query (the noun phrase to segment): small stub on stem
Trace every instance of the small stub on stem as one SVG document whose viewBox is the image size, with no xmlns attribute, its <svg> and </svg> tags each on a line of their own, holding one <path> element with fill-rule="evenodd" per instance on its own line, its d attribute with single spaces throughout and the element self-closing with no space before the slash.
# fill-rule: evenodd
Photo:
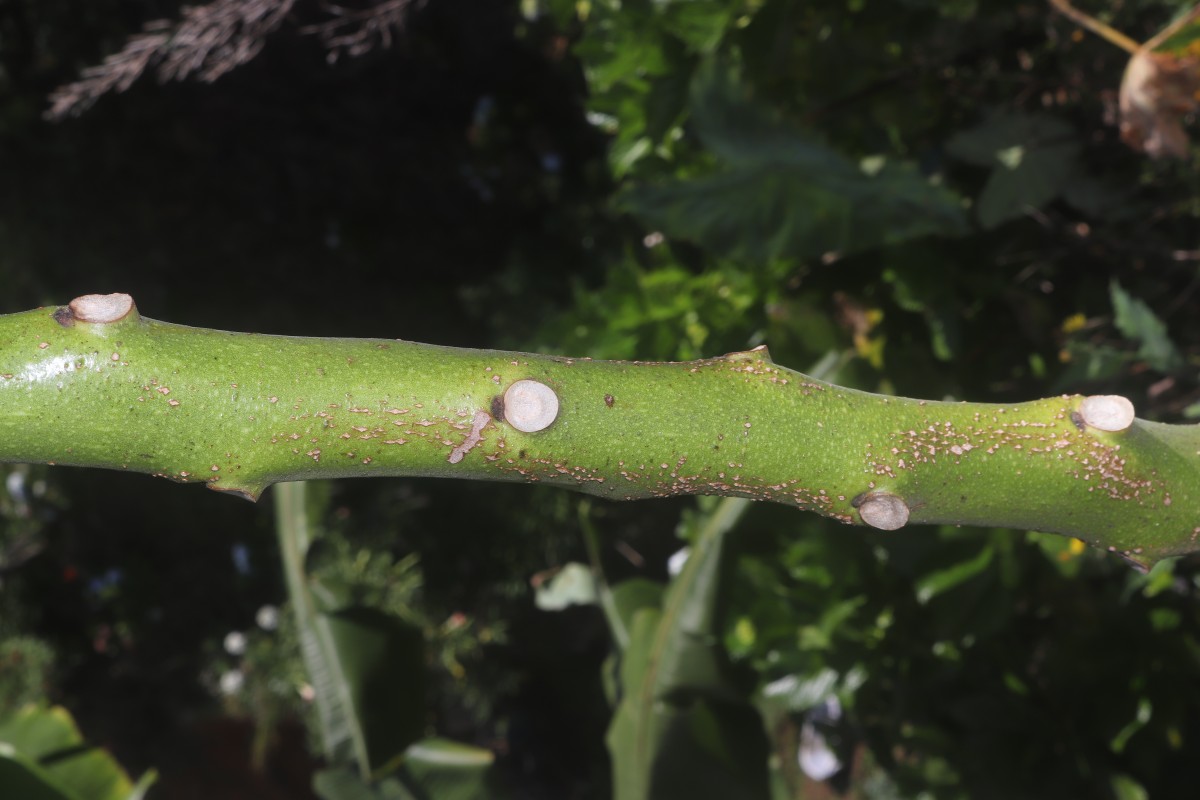
<svg viewBox="0 0 1200 800">
<path fill-rule="evenodd" d="M 556 393 L 549 386 L 534 380 L 523 379 L 515 382 L 505 391 L 503 398 L 503 420 L 519 431 L 530 433 L 543 430 L 550 426 L 556 418 L 559 410 L 559 400 Z"/>
<path fill-rule="evenodd" d="M 863 498 L 858 508 L 861 519 L 866 525 L 883 530 L 897 530 L 905 526 L 909 519 L 910 511 L 906 503 L 899 497 L 895 495 L 883 492 L 870 494 Z"/>
<path fill-rule="evenodd" d="M 1098 395 L 1086 397 L 1079 408 L 1079 416 L 1086 425 L 1103 431 L 1112 432 L 1124 431 L 1132 425 L 1135 415 L 1135 410 L 1131 401 L 1121 395 Z"/>
<path fill-rule="evenodd" d="M 69 303 L 70 312 L 76 321 L 101 324 L 118 322 L 130 314 L 134 307 L 134 302 L 130 295 L 123 293 L 115 293 L 106 295 L 91 294 L 78 297 Z"/>
</svg>

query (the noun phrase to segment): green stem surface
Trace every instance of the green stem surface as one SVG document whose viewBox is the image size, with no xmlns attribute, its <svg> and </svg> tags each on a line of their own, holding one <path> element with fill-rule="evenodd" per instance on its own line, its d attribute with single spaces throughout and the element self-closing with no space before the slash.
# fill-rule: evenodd
<svg viewBox="0 0 1200 800">
<path fill-rule="evenodd" d="M 180 482 L 199 482 L 255 500 L 271 483 L 319 478 L 405 475 L 544 482 L 619 500 L 689 494 L 718 494 L 787 503 L 854 524 L 878 497 L 900 498 L 908 522 L 1006 526 L 1069 534 L 1142 563 L 1200 548 L 1200 426 L 1174 426 L 1137 420 L 1121 432 L 1100 431 L 1081 420 L 1079 395 L 1008 405 L 936 402 L 882 396 L 841 388 L 773 364 L 765 348 L 682 363 L 606 362 L 522 353 L 450 348 L 392 340 L 301 338 L 195 329 L 142 318 L 135 308 L 113 322 L 90 322 L 71 305 L 0 316 L 0 461 L 51 463 L 146 472 Z M 558 417 L 543 431 L 520 432 L 504 417 L 504 390 L 520 379 L 550 386 L 559 399 Z"/>
</svg>

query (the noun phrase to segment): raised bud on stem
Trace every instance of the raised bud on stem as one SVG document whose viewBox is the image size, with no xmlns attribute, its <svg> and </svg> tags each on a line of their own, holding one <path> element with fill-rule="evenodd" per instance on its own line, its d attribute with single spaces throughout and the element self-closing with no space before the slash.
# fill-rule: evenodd
<svg viewBox="0 0 1200 800">
<path fill-rule="evenodd" d="M 886 493 L 874 493 L 863 498 L 858 508 L 861 519 L 866 525 L 883 530 L 898 530 L 907 524 L 910 513 L 908 506 L 901 498 L 895 495 Z"/>
<path fill-rule="evenodd" d="M 1085 398 L 1079 409 L 1079 415 L 1083 422 L 1090 427 L 1107 432 L 1120 432 L 1130 427 L 1134 421 L 1135 411 L 1131 401 L 1122 396 L 1112 395 L 1098 395 Z"/>
<path fill-rule="evenodd" d="M 503 413 L 504 421 L 517 430 L 528 433 L 544 430 L 552 424 L 558 415 L 559 401 L 556 393 L 548 386 L 537 381 L 525 379 L 514 382 L 504 393 Z"/>
<path fill-rule="evenodd" d="M 76 321 L 88 323 L 113 323 L 122 320 L 133 310 L 134 304 L 131 296 L 123 292 L 105 295 L 91 294 L 78 297 L 72 300 L 69 305 L 70 313 Z"/>
</svg>

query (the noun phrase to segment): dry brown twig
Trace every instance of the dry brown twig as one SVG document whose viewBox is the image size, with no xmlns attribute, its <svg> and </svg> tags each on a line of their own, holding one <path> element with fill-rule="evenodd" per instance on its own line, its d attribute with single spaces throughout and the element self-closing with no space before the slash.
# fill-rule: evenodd
<svg viewBox="0 0 1200 800">
<path fill-rule="evenodd" d="M 329 3 L 323 4 L 326 11 L 333 19 L 300 27 L 300 33 L 318 36 L 328 50 L 327 60 L 332 64 L 342 56 L 359 57 L 377 48 L 387 49 L 393 44 L 395 32 L 401 29 L 405 16 L 414 0 L 387 0 L 365 9 L 352 10 L 340 5 Z"/>
<path fill-rule="evenodd" d="M 101 64 L 83 70 L 80 79 L 53 91 L 45 118 L 56 121 L 83 113 L 106 93 L 127 91 L 142 75 L 154 69 L 160 82 L 194 77 L 209 83 L 258 56 L 267 38 L 294 15 L 296 0 L 214 0 L 204 5 L 185 7 L 179 21 L 159 20 L 146 24 L 141 32 L 129 38 L 124 47 Z M 390 47 L 414 0 L 384 0 L 357 10 L 333 3 L 321 3 L 321 11 L 325 18 L 318 22 L 298 25 L 298 33 L 317 36 L 328 49 L 331 64 L 342 55 L 357 57 L 379 47 Z"/>
</svg>

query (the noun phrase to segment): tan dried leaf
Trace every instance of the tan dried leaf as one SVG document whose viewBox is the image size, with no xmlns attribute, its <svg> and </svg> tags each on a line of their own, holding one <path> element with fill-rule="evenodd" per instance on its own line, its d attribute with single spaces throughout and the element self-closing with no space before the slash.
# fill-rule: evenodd
<svg viewBox="0 0 1200 800">
<path fill-rule="evenodd" d="M 1068 0 L 1050 0 L 1051 5 L 1078 24 L 1131 54 L 1119 92 L 1120 128 L 1122 141 L 1154 158 L 1170 157 L 1185 158 L 1189 152 L 1189 140 L 1184 127 L 1184 118 L 1200 109 L 1200 19 L 1200 4 L 1181 15 L 1148 41 L 1140 44 L 1108 25 L 1073 7 Z"/>
<path fill-rule="evenodd" d="M 1168 157 L 1185 158 L 1189 151 L 1189 140 L 1183 124 L 1183 117 L 1195 112 L 1200 104 L 1200 59 L 1190 55 L 1180 56 L 1168 53 L 1155 53 L 1143 48 L 1132 57 L 1125 71 L 1119 93 L 1120 131 L 1123 141 L 1155 158 Z"/>
</svg>

